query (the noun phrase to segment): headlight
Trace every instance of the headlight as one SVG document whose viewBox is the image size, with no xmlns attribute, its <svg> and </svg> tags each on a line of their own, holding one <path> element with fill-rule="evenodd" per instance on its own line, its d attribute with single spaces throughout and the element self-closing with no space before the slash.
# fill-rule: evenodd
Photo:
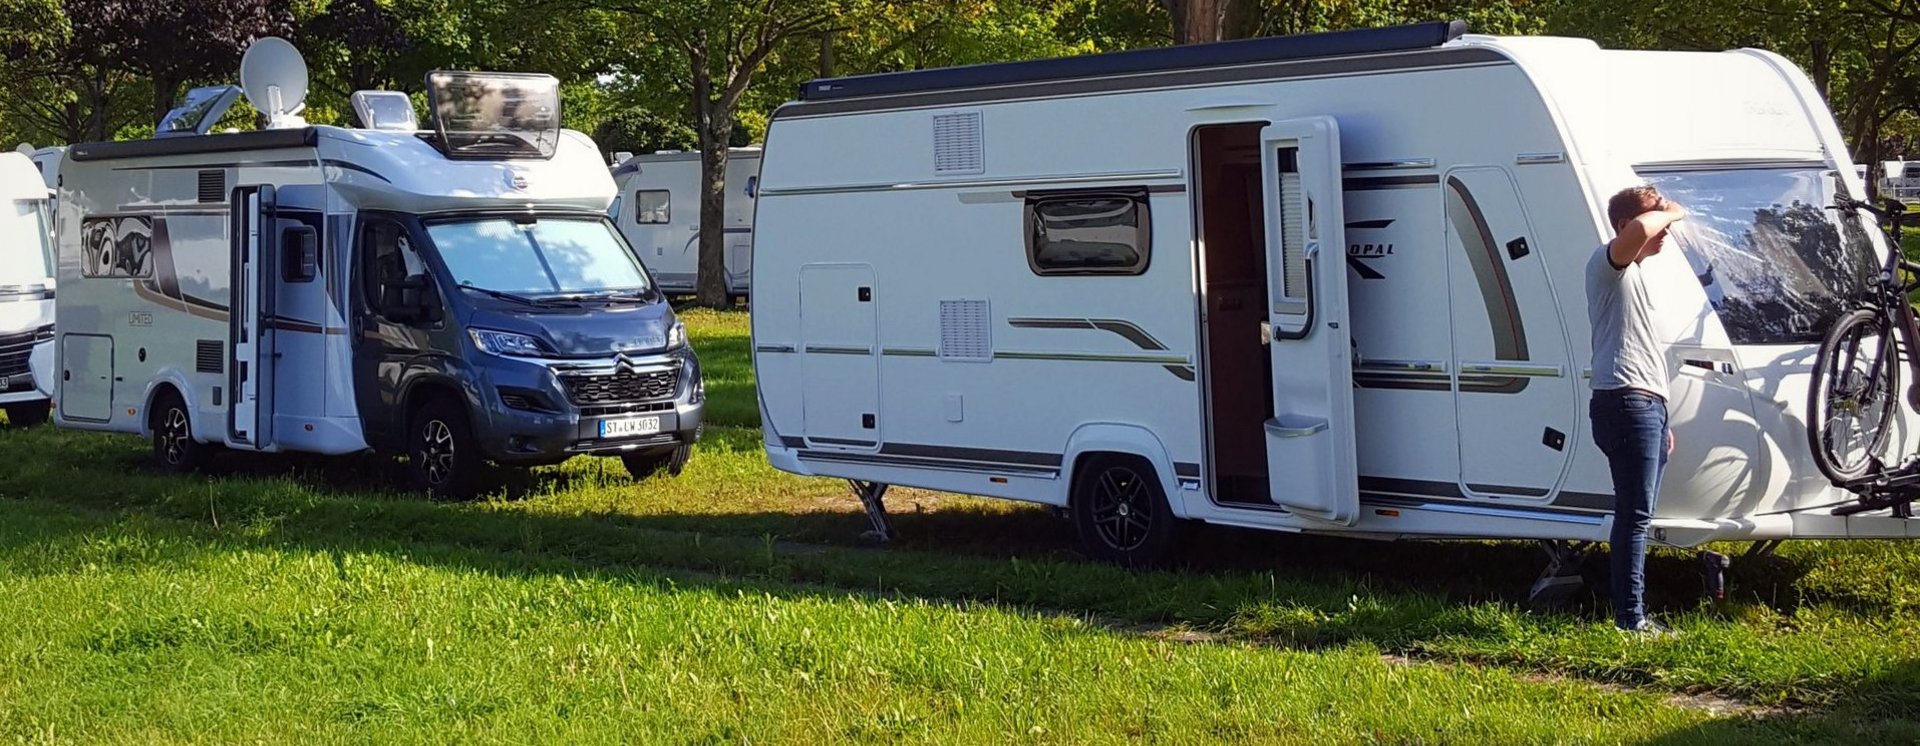
<svg viewBox="0 0 1920 746">
<path fill-rule="evenodd" d="M 687 335 L 684 323 L 676 319 L 670 328 L 667 337 L 667 350 L 679 349 L 687 344 Z"/>
<path fill-rule="evenodd" d="M 483 351 L 496 355 L 530 357 L 538 357 L 546 354 L 546 349 L 538 339 L 524 334 L 482 329 L 470 329 L 469 333 L 475 344 Z"/>
</svg>

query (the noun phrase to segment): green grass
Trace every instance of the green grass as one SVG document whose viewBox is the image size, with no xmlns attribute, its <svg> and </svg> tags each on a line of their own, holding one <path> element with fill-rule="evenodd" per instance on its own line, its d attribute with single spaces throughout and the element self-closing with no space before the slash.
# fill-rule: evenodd
<svg viewBox="0 0 1920 746">
<path fill-rule="evenodd" d="M 1680 641 L 1636 642 L 1617 636 L 1595 615 L 1530 615 L 1515 603 L 1540 561 L 1519 544 L 1394 544 L 1206 530 L 1180 572 L 1132 573 L 1079 561 L 1067 526 L 1041 510 L 912 490 L 892 498 L 903 542 L 883 551 L 856 545 L 865 520 L 842 484 L 774 473 L 760 454 L 744 315 L 688 313 L 708 373 L 714 423 L 686 475 L 636 486 L 615 463 L 584 459 L 524 476 L 504 471 L 502 493 L 480 503 L 433 504 L 400 493 L 400 480 L 380 461 L 227 457 L 210 478 L 169 478 L 144 471 L 140 441 L 56 430 L 0 431 L 0 645 L 0 740 L 279 740 L 310 737 L 471 740 L 887 740 L 1096 742 L 1108 740 L 1377 741 L 1749 741 L 1759 738 L 1916 740 L 1920 707 L 1920 552 L 1910 543 L 1798 543 L 1767 562 L 1736 563 L 1734 603 L 1700 606 L 1692 562 L 1678 555 L 1657 555 L 1651 569 L 1658 605 L 1688 633 Z M 1718 720 L 1659 701 L 1678 692 L 1718 694 L 1794 711 Z M 1204 630 L 1220 642 L 1176 644 L 1124 632 L 1147 624 Z M 1382 651 L 1444 665 L 1383 665 Z M 1589 681 L 1628 685 L 1638 694 L 1598 690 Z"/>
</svg>

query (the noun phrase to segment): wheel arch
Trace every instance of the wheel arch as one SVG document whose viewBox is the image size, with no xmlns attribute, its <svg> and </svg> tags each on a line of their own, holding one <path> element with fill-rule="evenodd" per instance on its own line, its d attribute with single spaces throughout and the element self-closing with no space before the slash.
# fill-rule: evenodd
<svg viewBox="0 0 1920 746">
<path fill-rule="evenodd" d="M 1109 454 L 1142 459 L 1153 469 L 1174 516 L 1183 519 L 1190 517 L 1179 491 L 1173 459 L 1162 441 L 1152 431 L 1140 426 L 1118 423 L 1091 423 L 1080 426 L 1070 437 L 1061 462 L 1063 471 L 1057 505 L 1071 506 L 1074 485 L 1078 479 L 1081 466 L 1091 457 Z"/>
</svg>

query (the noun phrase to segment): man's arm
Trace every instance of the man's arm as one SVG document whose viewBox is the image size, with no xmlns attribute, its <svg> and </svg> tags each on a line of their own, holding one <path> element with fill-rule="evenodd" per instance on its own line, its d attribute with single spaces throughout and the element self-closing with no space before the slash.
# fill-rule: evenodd
<svg viewBox="0 0 1920 746">
<path fill-rule="evenodd" d="M 1645 213 L 1627 222 L 1609 245 L 1608 256 L 1611 265 L 1616 269 L 1624 269 L 1639 257 L 1646 244 L 1673 223 L 1685 218 L 1685 211 L 1670 200 L 1663 202 L 1658 209 Z"/>
</svg>

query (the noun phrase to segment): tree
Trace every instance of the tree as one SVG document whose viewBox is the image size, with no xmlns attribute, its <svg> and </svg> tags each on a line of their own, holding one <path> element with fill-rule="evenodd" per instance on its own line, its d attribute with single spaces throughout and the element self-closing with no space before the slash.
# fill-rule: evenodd
<svg viewBox="0 0 1920 746">
<path fill-rule="evenodd" d="M 833 27 L 838 6 L 818 0 L 624 0 L 599 6 L 637 21 L 631 27 L 647 31 L 638 41 L 651 46 L 651 51 L 665 53 L 665 62 L 682 70 L 679 74 L 666 76 L 685 94 L 702 160 L 697 304 L 722 308 L 728 303 L 724 265 L 724 203 L 728 145 L 735 128 L 740 103 L 768 62 L 791 40 L 808 38 Z"/>
<path fill-rule="evenodd" d="M 124 123 L 125 113 L 114 106 L 130 86 L 126 76 L 92 60 L 88 50 L 74 43 L 73 30 L 57 0 L 0 0 L 0 16 L 8 21 L 0 29 L 0 49 L 5 55 L 0 64 L 0 85 L 5 88 L 0 103 L 17 136 L 34 142 L 102 140 Z"/>
<path fill-rule="evenodd" d="M 293 24 L 291 0 L 63 0 L 64 11 L 73 28 L 73 43 L 84 52 L 88 64 L 122 69 L 145 76 L 152 86 L 153 121 L 158 121 L 172 106 L 184 83 L 216 78 L 230 80 L 237 76 L 239 59 L 252 40 L 265 36 L 290 34 Z"/>
<path fill-rule="evenodd" d="M 1172 21 L 1174 44 L 1188 44 L 1220 41 L 1228 38 L 1228 20 L 1236 0 L 1160 0 Z"/>
</svg>

